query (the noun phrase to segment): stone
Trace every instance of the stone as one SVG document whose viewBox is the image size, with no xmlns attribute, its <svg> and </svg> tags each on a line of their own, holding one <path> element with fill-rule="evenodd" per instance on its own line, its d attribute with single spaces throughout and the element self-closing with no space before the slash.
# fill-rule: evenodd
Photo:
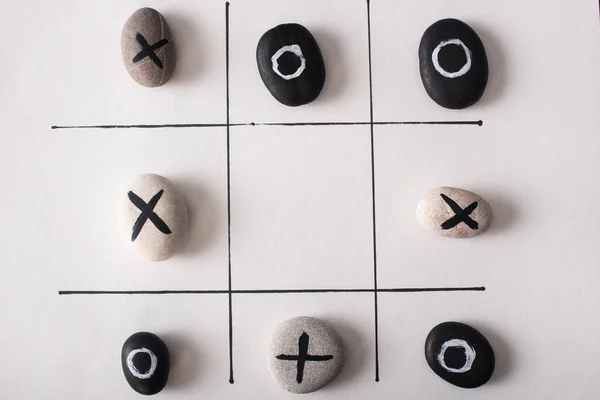
<svg viewBox="0 0 600 400">
<path fill-rule="evenodd" d="M 495 357 L 494 352 L 489 342 L 480 332 L 468 325 L 457 322 L 444 322 L 433 328 L 427 336 L 425 344 L 425 355 L 428 365 L 439 377 L 456 386 L 464 388 L 475 388 L 487 383 L 493 374 L 495 366 Z"/>
<path fill-rule="evenodd" d="M 157 11 L 151 8 L 141 8 L 132 14 L 126 22 L 122 30 L 121 39 L 121 51 L 124 64 L 131 77 L 142 86 L 151 87 L 156 87 L 164 85 L 172 77 L 176 64 L 175 48 L 173 38 L 169 27 L 164 17 Z"/>
<path fill-rule="evenodd" d="M 167 385 L 170 367 L 169 351 L 166 345 L 157 335 L 147 332 L 138 332 L 131 336 L 124 342 L 121 353 L 121 361 L 123 372 L 128 383 L 132 389 L 141 394 L 148 395 L 153 395 L 158 393 Z"/>
<path fill-rule="evenodd" d="M 344 364 L 344 358 L 343 343 L 335 331 L 329 326 L 316 318 L 306 317 L 296 317 L 280 324 L 275 330 L 270 341 L 269 352 L 269 368 L 275 381 L 284 389 L 292 393 L 309 393 L 321 389 L 335 379 L 342 369 Z"/>
<path fill-rule="evenodd" d="M 152 261 L 161 261 L 169 259 L 181 248 L 187 235 L 188 219 L 187 207 L 184 199 L 170 180 L 162 176 L 154 174 L 146 174 L 138 176 L 122 193 L 121 223 L 125 238 L 147 258 Z"/>
<path fill-rule="evenodd" d="M 455 19 L 444 19 L 436 22 L 427 29 L 423 35 L 419 47 L 419 53 L 420 74 L 427 94 L 440 106 L 451 109 L 463 109 L 472 105 L 480 99 L 486 88 L 488 77 L 488 63 L 485 49 L 481 40 L 474 30 L 462 21 Z"/>
<path fill-rule="evenodd" d="M 466 190 L 449 187 L 440 187 L 431 190 L 419 201 L 416 214 L 417 219 L 422 226 L 441 236 L 452 238 L 470 238 L 484 233 L 491 225 L 493 218 L 492 209 L 488 202 L 475 193 Z"/>
<path fill-rule="evenodd" d="M 292 23 L 276 26 L 265 33 L 260 39 L 257 46 L 256 55 L 259 73 L 265 85 L 275 99 L 286 106 L 298 106 L 310 103 L 318 97 L 324 85 L 326 75 L 324 62 L 318 45 L 314 37 L 304 26 Z"/>
</svg>

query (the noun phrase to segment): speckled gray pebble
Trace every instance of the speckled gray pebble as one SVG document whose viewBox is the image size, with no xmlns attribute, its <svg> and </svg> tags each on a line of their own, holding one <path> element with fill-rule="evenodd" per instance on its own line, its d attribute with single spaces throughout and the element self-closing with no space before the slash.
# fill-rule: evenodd
<svg viewBox="0 0 600 400">
<path fill-rule="evenodd" d="M 141 8 L 132 14 L 123 27 L 121 37 L 121 51 L 124 64 L 131 77 L 142 86 L 151 87 L 163 86 L 171 77 L 176 66 L 174 43 L 170 29 L 164 17 L 157 11 L 151 8 Z"/>
<path fill-rule="evenodd" d="M 173 256 L 182 247 L 187 233 L 188 221 L 187 207 L 184 199 L 169 179 L 156 174 L 145 174 L 137 177 L 121 194 L 121 223 L 124 239 L 139 250 L 144 257 L 152 261 L 163 261 Z"/>
<path fill-rule="evenodd" d="M 273 333 L 269 348 L 269 368 L 275 381 L 284 389 L 292 393 L 309 393 L 321 389 L 335 379 L 341 371 L 344 365 L 344 358 L 343 343 L 335 331 L 329 326 L 316 318 L 306 317 L 296 317 L 280 324 Z"/>
<path fill-rule="evenodd" d="M 477 194 L 466 190 L 449 187 L 441 187 L 430 190 L 420 201 L 417 207 L 417 219 L 422 226 L 441 236 L 452 238 L 470 238 L 484 233 L 491 225 L 493 217 L 492 209 L 489 203 Z"/>
</svg>

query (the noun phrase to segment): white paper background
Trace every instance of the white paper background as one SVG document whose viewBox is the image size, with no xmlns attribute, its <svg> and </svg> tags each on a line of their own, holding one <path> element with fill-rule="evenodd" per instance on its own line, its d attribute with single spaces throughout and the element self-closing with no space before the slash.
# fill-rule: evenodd
<svg viewBox="0 0 600 400">
<path fill-rule="evenodd" d="M 150 330 L 165 338 L 174 359 L 169 385 L 156 399 L 291 399 L 269 378 L 265 344 L 274 325 L 297 314 L 321 317 L 335 326 L 347 345 L 349 361 L 341 376 L 329 387 L 308 397 L 319 399 L 598 399 L 600 303 L 599 240 L 600 100 L 598 3 L 594 1 L 372 1 L 372 32 L 374 120 L 484 120 L 483 126 L 375 126 L 375 160 L 379 287 L 486 286 L 486 292 L 379 294 L 381 382 L 374 383 L 373 294 L 326 294 L 234 295 L 233 302 L 235 385 L 229 384 L 227 295 L 131 296 L 58 296 L 58 290 L 227 289 L 226 129 L 222 128 L 173 129 L 51 130 L 52 125 L 225 123 L 225 9 L 223 1 L 3 1 L 0 16 L 1 62 L 0 207 L 2 211 L 0 301 L 0 385 L 3 399 L 136 399 L 122 375 L 119 357 L 121 343 L 134 331 Z M 372 288 L 370 130 L 368 126 L 299 127 L 241 127 L 231 129 L 231 249 L 233 289 Z M 231 1 L 231 122 L 369 121 L 369 94 L 366 4 L 364 0 Z M 459 17 L 478 31 L 487 49 L 491 76 L 483 100 L 465 111 L 441 109 L 426 96 L 418 75 L 417 48 L 422 33 L 432 22 L 445 17 Z M 116 210 L 124 183 L 144 171 L 171 177 L 187 198 L 191 217 L 190 240 L 182 254 L 162 264 L 142 262 L 119 235 Z M 278 104 L 265 89 L 257 73 L 254 52 L 260 35 L 275 24 L 294 21 L 304 24 L 317 37 L 327 65 L 327 83 L 320 98 L 309 106 L 291 109 Z M 497 352 L 497 371 L 490 384 L 469 392 L 449 385 L 431 373 L 423 357 L 423 342 L 430 328 L 446 319 L 467 322 L 484 332 Z M 140 6 L 154 6 L 167 18 L 176 38 L 178 64 L 174 79 L 161 89 L 145 89 L 132 82 L 122 64 L 119 45 L 121 25 Z M 415 204 L 425 191 L 441 184 L 471 189 L 490 200 L 497 218 L 488 234 L 466 242 L 429 236 L 414 220 Z"/>
</svg>

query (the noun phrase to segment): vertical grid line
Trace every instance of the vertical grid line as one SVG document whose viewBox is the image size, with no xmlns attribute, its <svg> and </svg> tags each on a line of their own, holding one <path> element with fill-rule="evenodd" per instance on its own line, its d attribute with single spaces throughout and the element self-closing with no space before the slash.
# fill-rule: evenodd
<svg viewBox="0 0 600 400">
<path fill-rule="evenodd" d="M 231 206 L 230 183 L 230 123 L 229 70 L 229 9 L 230 3 L 226 1 L 225 6 L 226 42 L 226 143 L 227 165 L 227 205 L 228 227 L 228 317 L 229 349 L 229 367 L 230 369 L 229 380 L 230 385 L 234 383 L 233 360 L 233 328 L 232 305 L 232 279 L 231 256 Z"/>
<path fill-rule="evenodd" d="M 371 162 L 371 183 L 372 205 L 372 228 L 373 250 L 373 275 L 374 297 L 374 319 L 375 341 L 375 381 L 379 382 L 379 353 L 378 302 L 378 291 L 377 268 L 377 250 L 376 227 L 376 212 L 375 189 L 375 173 L 374 150 L 374 122 L 373 99 L 372 66 L 371 33 L 371 23 L 370 0 L 367 0 L 367 19 L 368 41 L 369 69 L 369 89 L 370 111 L 370 140 Z"/>
</svg>

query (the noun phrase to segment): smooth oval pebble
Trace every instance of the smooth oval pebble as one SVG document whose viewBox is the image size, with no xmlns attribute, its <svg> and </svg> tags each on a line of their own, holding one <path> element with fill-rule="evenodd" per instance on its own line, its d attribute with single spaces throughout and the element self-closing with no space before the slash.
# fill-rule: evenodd
<svg viewBox="0 0 600 400">
<path fill-rule="evenodd" d="M 260 39 L 257 46 L 256 55 L 259 73 L 265 85 L 275 99 L 287 106 L 300 106 L 311 102 L 317 98 L 323 88 L 326 74 L 323 59 L 318 45 L 314 37 L 304 26 L 293 23 L 277 25 L 265 33 Z"/>
<path fill-rule="evenodd" d="M 166 345 L 157 335 L 147 332 L 138 332 L 129 337 L 123 344 L 121 354 L 121 361 L 123 372 L 128 383 L 136 392 L 146 395 L 153 395 L 158 393 L 167 385 L 170 367 L 169 351 Z"/>
<path fill-rule="evenodd" d="M 182 247 L 187 233 L 188 221 L 187 207 L 184 199 L 168 178 L 155 174 L 145 174 L 137 177 L 122 194 L 122 227 L 126 239 L 133 245 L 148 259 L 154 261 L 162 261 L 171 257 Z"/>
<path fill-rule="evenodd" d="M 164 17 L 157 11 L 151 8 L 141 8 L 132 14 L 126 22 L 122 30 L 121 39 L 121 50 L 123 61 L 128 72 L 133 79 L 141 85 L 148 87 L 157 87 L 165 84 L 171 77 L 174 71 L 176 63 L 175 48 L 174 43 L 170 29 Z"/>
<path fill-rule="evenodd" d="M 466 190 L 449 187 L 440 187 L 431 190 L 419 201 L 416 214 L 419 223 L 424 227 L 441 236 L 452 238 L 470 238 L 484 233 L 491 225 L 493 217 L 492 209 L 488 202 L 475 193 Z"/>
<path fill-rule="evenodd" d="M 275 381 L 284 389 L 292 393 L 309 393 L 321 389 L 335 379 L 342 369 L 344 364 L 344 356 L 343 345 L 337 333 L 329 326 L 316 318 L 306 317 L 296 317 L 280 324 L 275 330 L 270 341 L 269 352 L 269 368 Z"/>
<path fill-rule="evenodd" d="M 430 26 L 423 35 L 419 47 L 420 74 L 427 94 L 440 106 L 451 109 L 462 109 L 470 106 L 478 101 L 484 93 L 488 78 L 488 62 L 484 46 L 479 37 L 473 29 L 462 21 L 455 19 L 443 19 Z"/>
<path fill-rule="evenodd" d="M 464 388 L 476 388 L 486 383 L 492 376 L 495 366 L 495 357 L 494 352 L 489 342 L 480 332 L 468 325 L 456 322 L 446 322 L 438 325 L 431 330 L 426 339 L 425 346 L 425 357 L 430 368 L 440 377 L 451 384 Z"/>
</svg>

